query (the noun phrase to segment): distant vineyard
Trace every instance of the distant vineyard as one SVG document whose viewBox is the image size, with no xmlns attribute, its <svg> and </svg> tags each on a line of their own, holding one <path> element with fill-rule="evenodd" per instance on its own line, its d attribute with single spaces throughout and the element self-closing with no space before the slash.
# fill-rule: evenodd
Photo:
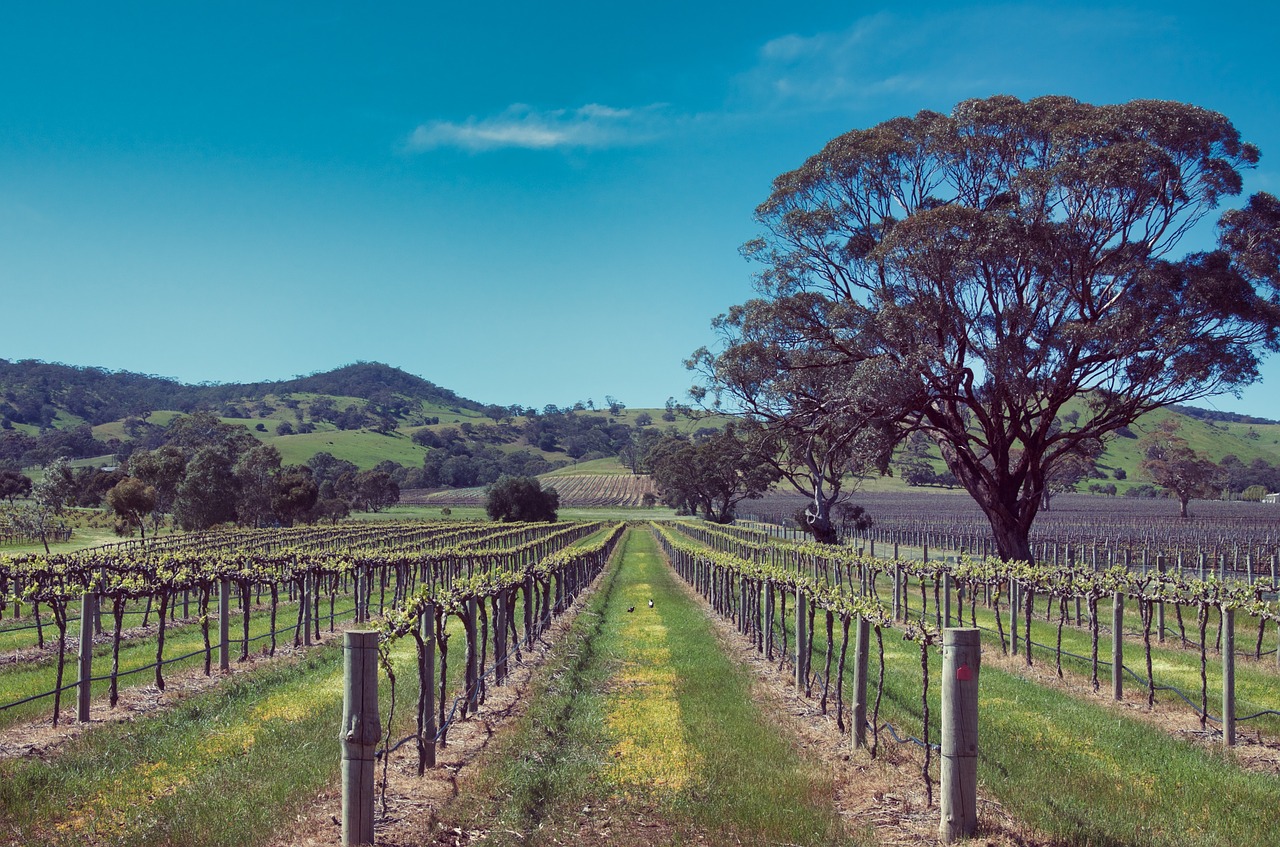
<svg viewBox="0 0 1280 847">
<path fill-rule="evenodd" d="M 561 507 L 643 507 L 645 494 L 658 495 L 657 488 L 650 475 L 573 475 L 542 478 L 543 487 L 555 488 L 559 492 Z M 422 505 L 477 506 L 485 503 L 485 490 L 482 486 L 473 488 L 431 492 L 425 491 L 402 491 L 401 502 Z"/>
</svg>

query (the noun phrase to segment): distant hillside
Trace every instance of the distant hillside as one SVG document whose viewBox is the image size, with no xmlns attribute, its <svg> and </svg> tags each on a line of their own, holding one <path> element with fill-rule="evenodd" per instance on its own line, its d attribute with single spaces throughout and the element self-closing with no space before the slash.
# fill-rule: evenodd
<svg viewBox="0 0 1280 847">
<path fill-rule="evenodd" d="M 1170 406 L 1170 410 L 1198 420 L 1216 422 L 1270 425 L 1280 425 L 1280 421 L 1243 414 L 1216 410 L 1209 410 L 1197 407 L 1184 405 Z"/>
<path fill-rule="evenodd" d="M 419 403 L 479 411 L 483 405 L 396 368 L 377 363 L 357 363 L 304 377 L 271 382 L 186 385 L 165 377 L 28 360 L 10 362 L 0 358 L 0 421 L 43 428 L 84 423 L 99 425 L 160 410 L 187 412 L 203 409 L 215 411 L 226 404 L 261 400 L 268 396 L 301 393 L 336 396 L 382 402 L 393 395 Z"/>
</svg>

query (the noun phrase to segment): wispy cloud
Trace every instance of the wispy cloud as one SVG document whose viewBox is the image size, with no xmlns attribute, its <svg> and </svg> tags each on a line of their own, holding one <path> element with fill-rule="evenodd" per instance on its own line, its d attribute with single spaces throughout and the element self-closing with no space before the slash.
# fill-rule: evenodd
<svg viewBox="0 0 1280 847">
<path fill-rule="evenodd" d="M 915 10 L 888 12 L 862 18 L 844 30 L 804 35 L 787 33 L 762 45 L 755 65 L 737 77 L 735 98 L 739 108 L 823 109 L 857 107 L 907 95 L 920 100 L 937 99 L 948 102 L 967 96 L 984 96 L 999 92 L 1052 92 L 1089 74 L 1117 72 L 1080 62 L 1080 55 L 1113 55 L 1121 65 L 1143 39 L 1157 45 L 1166 34 L 1171 21 L 1127 11 L 1042 7 L 1029 4 L 996 5 L 943 12 Z"/>
<path fill-rule="evenodd" d="M 539 110 L 525 104 L 513 104 L 498 114 L 485 117 L 472 116 L 462 122 L 434 121 L 422 124 L 410 135 L 406 146 L 413 151 L 424 151 L 446 147 L 478 152 L 507 148 L 519 148 L 536 150 L 630 146 L 649 142 L 662 133 L 661 103 L 635 109 L 617 108 L 593 103 L 574 109 Z"/>
</svg>

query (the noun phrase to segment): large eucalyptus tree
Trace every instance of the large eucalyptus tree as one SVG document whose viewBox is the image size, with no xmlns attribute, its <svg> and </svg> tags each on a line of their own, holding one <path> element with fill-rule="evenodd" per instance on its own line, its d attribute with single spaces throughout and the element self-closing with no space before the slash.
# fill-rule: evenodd
<svg viewBox="0 0 1280 847">
<path fill-rule="evenodd" d="M 725 349 L 703 358 L 714 387 L 748 398 L 772 391 L 782 398 L 802 368 L 827 368 L 822 380 L 856 423 L 891 416 L 902 431 L 921 430 L 938 441 L 948 466 L 987 514 L 1001 556 L 1030 559 L 1028 536 L 1054 466 L 1153 409 L 1237 389 L 1257 379 L 1260 356 L 1277 348 L 1280 203 L 1263 193 L 1219 217 L 1217 249 L 1187 252 L 1193 229 L 1242 185 L 1242 171 L 1256 164 L 1259 154 L 1221 114 L 1178 102 L 1142 101 L 1100 107 L 1059 96 L 1026 101 L 1002 96 L 961 102 L 949 116 L 927 111 L 838 136 L 796 170 L 782 174 L 755 214 L 765 232 L 743 250 L 764 267 L 757 277 L 758 299 L 720 319 Z M 867 371 L 895 375 L 893 393 L 864 380 Z M 1067 403 L 1086 410 L 1067 424 Z"/>
</svg>

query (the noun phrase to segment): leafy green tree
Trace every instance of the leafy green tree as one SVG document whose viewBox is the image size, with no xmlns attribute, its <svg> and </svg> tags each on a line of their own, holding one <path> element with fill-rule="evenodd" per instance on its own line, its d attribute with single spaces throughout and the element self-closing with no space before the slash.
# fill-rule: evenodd
<svg viewBox="0 0 1280 847">
<path fill-rule="evenodd" d="M 232 460 L 226 452 L 216 447 L 207 447 L 198 451 L 190 461 L 183 481 L 179 487 L 175 510 L 175 519 L 182 528 L 188 530 L 204 530 L 236 519 L 237 488 Z"/>
<path fill-rule="evenodd" d="M 898 421 L 901 432 L 922 431 L 939 444 L 949 469 L 985 512 L 1002 558 L 1031 559 L 1029 534 L 1058 461 L 1158 408 L 1235 389 L 1257 380 L 1260 358 L 1279 346 L 1280 203 L 1264 194 L 1219 217 L 1217 250 L 1179 255 L 1186 233 L 1242 187 L 1242 171 L 1258 161 L 1258 153 L 1221 114 L 1177 102 L 1143 101 L 1097 107 L 1062 96 L 1023 101 L 1000 96 L 962 102 L 948 115 L 926 111 L 841 135 L 797 169 L 776 178 L 771 196 L 755 210 L 764 233 L 743 249 L 761 268 L 756 287 L 776 315 L 774 339 L 820 353 L 821 365 L 848 375 L 847 392 L 857 390 L 853 374 L 871 357 L 908 375 L 920 394 Z M 1062 422 L 1068 410 L 1081 410 L 1076 424 Z"/>
<path fill-rule="evenodd" d="M 1181 425 L 1176 418 L 1169 418 L 1139 440 L 1143 456 L 1139 467 L 1144 476 L 1171 493 L 1180 502 L 1180 518 L 1190 518 L 1189 501 L 1194 498 L 1204 498 L 1216 495 L 1222 473 L 1218 465 L 1191 448 L 1186 440 L 1177 434 Z"/>
<path fill-rule="evenodd" d="M 186 475 L 187 456 L 175 445 L 165 445 L 153 451 L 137 451 L 130 455 L 127 463 L 129 475 L 151 486 L 155 491 L 156 503 L 152 513 L 153 527 L 158 529 L 164 514 L 172 514 L 177 500 L 179 487 Z"/>
<path fill-rule="evenodd" d="M 237 497 L 236 502 L 236 516 L 242 525 L 258 527 L 271 525 L 275 521 L 276 515 L 272 503 L 278 492 L 276 478 L 280 472 L 282 460 L 278 449 L 272 445 L 260 445 L 244 453 L 234 467 Z"/>
<path fill-rule="evenodd" d="M 741 438 L 730 424 L 699 441 L 688 441 L 678 436 L 669 436 L 655 446 L 648 457 L 653 477 L 662 492 L 664 501 L 675 508 L 698 513 L 705 519 L 717 523 L 727 523 L 733 520 L 736 506 L 745 499 L 758 499 L 780 476 L 775 463 L 760 442 Z"/>
<path fill-rule="evenodd" d="M 556 522 L 560 494 L 553 488 L 543 489 L 537 478 L 504 476 L 488 487 L 486 494 L 486 512 L 491 519 L 506 522 Z"/>
<path fill-rule="evenodd" d="M 28 496 L 32 490 L 32 482 L 29 477 L 17 471 L 5 469 L 0 471 L 0 497 L 9 500 L 11 506 L 16 498 Z"/>
<path fill-rule="evenodd" d="M 299 520 L 304 520 L 313 513 L 318 499 L 319 490 L 309 467 L 296 465 L 284 467 L 274 480 L 274 490 L 271 500 L 271 509 L 277 521 L 284 526 L 291 526 Z"/>
<path fill-rule="evenodd" d="M 351 499 L 353 507 L 365 511 L 377 512 L 398 502 L 400 498 L 400 490 L 398 485 L 386 471 L 370 470 L 358 474 L 354 479 L 354 493 Z"/>
<path fill-rule="evenodd" d="M 108 508 L 127 526 L 138 528 L 142 537 L 145 538 L 145 523 L 147 516 L 155 510 L 158 501 L 156 489 L 136 478 L 126 477 L 107 492 L 106 501 Z"/>
</svg>

